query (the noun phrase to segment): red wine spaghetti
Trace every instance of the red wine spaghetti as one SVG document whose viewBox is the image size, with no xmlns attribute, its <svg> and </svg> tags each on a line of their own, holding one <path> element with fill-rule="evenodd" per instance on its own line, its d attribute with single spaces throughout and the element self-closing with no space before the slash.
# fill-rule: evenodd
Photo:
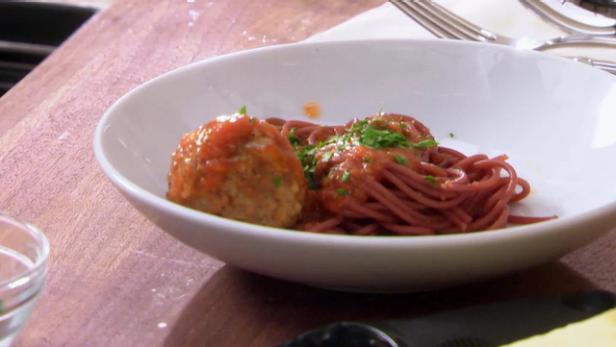
<svg viewBox="0 0 616 347">
<path fill-rule="evenodd" d="M 323 126 L 304 121 L 272 118 L 265 120 L 277 128 L 284 137 L 288 138 L 302 166 L 308 186 L 306 197 L 299 221 L 295 228 L 309 231 L 364 235 L 384 234 L 405 235 L 421 235 L 466 232 L 501 228 L 510 223 L 523 224 L 542 221 L 556 217 L 529 217 L 510 214 L 510 204 L 524 199 L 530 192 L 530 183 L 519 177 L 504 155 L 491 158 L 482 154 L 467 156 L 455 150 L 438 145 L 427 127 L 412 117 L 395 114 L 379 114 L 338 126 Z"/>
</svg>

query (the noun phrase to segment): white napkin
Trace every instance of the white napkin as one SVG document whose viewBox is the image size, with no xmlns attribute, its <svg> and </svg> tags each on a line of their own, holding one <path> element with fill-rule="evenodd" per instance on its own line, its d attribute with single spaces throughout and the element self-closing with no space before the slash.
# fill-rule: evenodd
<svg viewBox="0 0 616 347">
<path fill-rule="evenodd" d="M 543 39 L 565 35 L 566 33 L 549 24 L 515 0 L 441 0 L 437 2 L 455 13 L 479 26 L 496 33 L 518 38 Z M 390 3 L 386 3 L 381 6 L 363 13 L 331 29 L 311 37 L 308 41 L 320 41 L 366 39 L 387 38 L 414 38 L 423 39 L 435 37 Z M 543 0 L 548 4 L 564 13 L 588 24 L 603 25 L 614 25 L 614 20 L 591 12 L 569 3 L 562 4 L 562 0 Z M 583 55 L 601 59 L 616 60 L 615 50 L 586 49 L 559 49 L 550 52 L 565 55 Z"/>
</svg>

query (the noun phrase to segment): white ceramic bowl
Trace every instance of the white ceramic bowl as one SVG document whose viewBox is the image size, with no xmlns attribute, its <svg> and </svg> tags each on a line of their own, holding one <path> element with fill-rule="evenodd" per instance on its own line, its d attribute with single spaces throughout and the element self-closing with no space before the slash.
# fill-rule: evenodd
<svg viewBox="0 0 616 347">
<path fill-rule="evenodd" d="M 482 44 L 442 41 L 381 40 L 301 44 L 271 47 L 218 57 L 181 68 L 148 82 L 124 96 L 106 112 L 96 130 L 94 147 L 97 159 L 107 176 L 144 215 L 182 242 L 233 265 L 262 274 L 317 286 L 353 291 L 413 291 L 445 286 L 491 277 L 549 261 L 587 243 L 616 226 L 616 128 L 616 78 L 604 72 L 557 57 Z M 470 153 L 507 154 L 521 176 L 530 180 L 534 192 L 517 209 L 531 215 L 559 215 L 557 220 L 526 226 L 517 226 L 491 232 L 419 237 L 368 237 L 327 235 L 271 228 L 234 221 L 188 209 L 164 199 L 170 156 L 182 135 L 220 114 L 230 114 L 245 104 L 252 115 L 302 118 L 302 104 L 314 100 L 322 106 L 322 123 L 339 123 L 382 110 L 413 115 L 425 123 L 442 143 Z"/>
</svg>

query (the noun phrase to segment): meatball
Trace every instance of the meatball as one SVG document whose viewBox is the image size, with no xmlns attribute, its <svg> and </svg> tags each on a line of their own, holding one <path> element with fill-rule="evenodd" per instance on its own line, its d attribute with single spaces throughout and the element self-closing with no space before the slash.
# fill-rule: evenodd
<svg viewBox="0 0 616 347">
<path fill-rule="evenodd" d="M 170 172 L 168 176 L 169 189 L 167 196 L 170 200 L 195 209 L 233 219 L 276 227 L 290 227 L 296 222 L 302 209 L 306 192 L 306 182 L 301 164 L 297 158 L 289 141 L 272 125 L 249 116 L 236 114 L 232 116 L 221 116 L 184 135 L 172 157 Z"/>
</svg>

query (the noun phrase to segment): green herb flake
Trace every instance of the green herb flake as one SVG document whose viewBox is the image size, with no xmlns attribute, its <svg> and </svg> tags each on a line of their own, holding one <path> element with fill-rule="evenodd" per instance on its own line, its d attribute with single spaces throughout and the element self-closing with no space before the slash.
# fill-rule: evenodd
<svg viewBox="0 0 616 347">
<path fill-rule="evenodd" d="M 344 188 L 340 188 L 336 189 L 336 192 L 338 196 L 345 196 L 349 194 L 349 192 Z"/>
<path fill-rule="evenodd" d="M 313 177 L 317 164 L 316 152 L 323 144 L 316 145 L 312 144 L 300 148 L 296 148 L 295 152 L 297 157 L 301 162 L 305 177 L 307 181 L 309 189 L 314 189 L 319 188 Z"/>
<path fill-rule="evenodd" d="M 350 172 L 346 171 L 344 171 L 341 177 L 341 181 L 344 182 L 350 181 L 349 180 L 351 175 Z"/>
<path fill-rule="evenodd" d="M 294 146 L 295 146 L 299 145 L 300 141 L 296 134 L 296 130 L 295 128 L 291 128 L 291 130 L 289 131 L 287 136 L 290 143 Z"/>
<path fill-rule="evenodd" d="M 297 157 L 301 162 L 305 177 L 311 190 L 319 188 L 319 183 L 313 178 L 318 162 L 328 162 L 338 151 L 344 151 L 356 146 L 364 146 L 376 149 L 391 148 L 404 148 L 427 149 L 438 145 L 436 141 L 432 139 L 425 140 L 415 143 L 413 143 L 398 131 L 393 131 L 386 128 L 382 128 L 381 122 L 376 119 L 366 119 L 362 120 L 355 120 L 350 127 L 346 129 L 344 133 L 332 136 L 317 144 L 302 144 L 296 133 L 296 129 L 291 128 L 287 136 L 292 145 Z M 395 156 L 393 160 L 402 165 L 407 164 L 408 158 L 401 156 Z M 362 163 L 369 164 L 374 160 L 370 157 L 362 157 Z M 344 182 L 350 178 L 344 173 L 340 178 Z M 404 128 L 410 125 L 400 121 L 400 128 Z"/>
<path fill-rule="evenodd" d="M 281 177 L 277 176 L 275 177 L 274 177 L 273 181 L 276 188 L 280 188 L 282 185 L 282 181 Z"/>
<path fill-rule="evenodd" d="M 0 300 L 0 314 L 4 312 L 4 304 L 2 300 Z"/>
<path fill-rule="evenodd" d="M 408 128 L 407 124 L 403 122 L 400 122 L 399 124 L 400 128 L 404 130 Z"/>
<path fill-rule="evenodd" d="M 333 152 L 329 151 L 331 152 L 327 152 L 322 155 L 321 160 L 324 162 L 329 162 L 329 161 L 331 158 L 333 154 Z"/>
<path fill-rule="evenodd" d="M 377 149 L 381 148 L 402 147 L 408 147 L 409 143 L 408 139 L 401 134 L 387 130 L 380 130 L 368 124 L 363 131 L 360 136 L 359 142 L 363 145 Z"/>
<path fill-rule="evenodd" d="M 239 109 L 237 113 L 240 115 L 245 115 L 247 114 L 247 110 L 245 105 L 243 106 Z"/>
<path fill-rule="evenodd" d="M 317 184 L 311 174 L 309 178 L 307 178 L 307 183 L 308 189 L 314 190 L 319 188 L 318 184 Z"/>
<path fill-rule="evenodd" d="M 436 182 L 436 177 L 431 175 L 426 175 L 425 178 L 426 181 L 431 184 L 435 184 Z"/>
<path fill-rule="evenodd" d="M 401 155 L 396 155 L 395 154 L 394 159 L 398 164 L 402 165 L 406 165 L 408 163 L 408 159 L 405 157 Z"/>
<path fill-rule="evenodd" d="M 456 135 L 452 132 L 450 132 L 449 135 L 450 138 L 454 138 L 455 136 Z"/>
<path fill-rule="evenodd" d="M 428 139 L 430 140 L 425 140 L 415 143 L 411 143 L 411 147 L 419 149 L 426 149 L 438 146 L 438 142 L 432 139 Z"/>
<path fill-rule="evenodd" d="M 351 130 L 349 130 L 353 133 L 360 133 L 369 125 L 369 121 L 365 119 L 361 120 L 357 120 L 351 127 Z"/>
</svg>

